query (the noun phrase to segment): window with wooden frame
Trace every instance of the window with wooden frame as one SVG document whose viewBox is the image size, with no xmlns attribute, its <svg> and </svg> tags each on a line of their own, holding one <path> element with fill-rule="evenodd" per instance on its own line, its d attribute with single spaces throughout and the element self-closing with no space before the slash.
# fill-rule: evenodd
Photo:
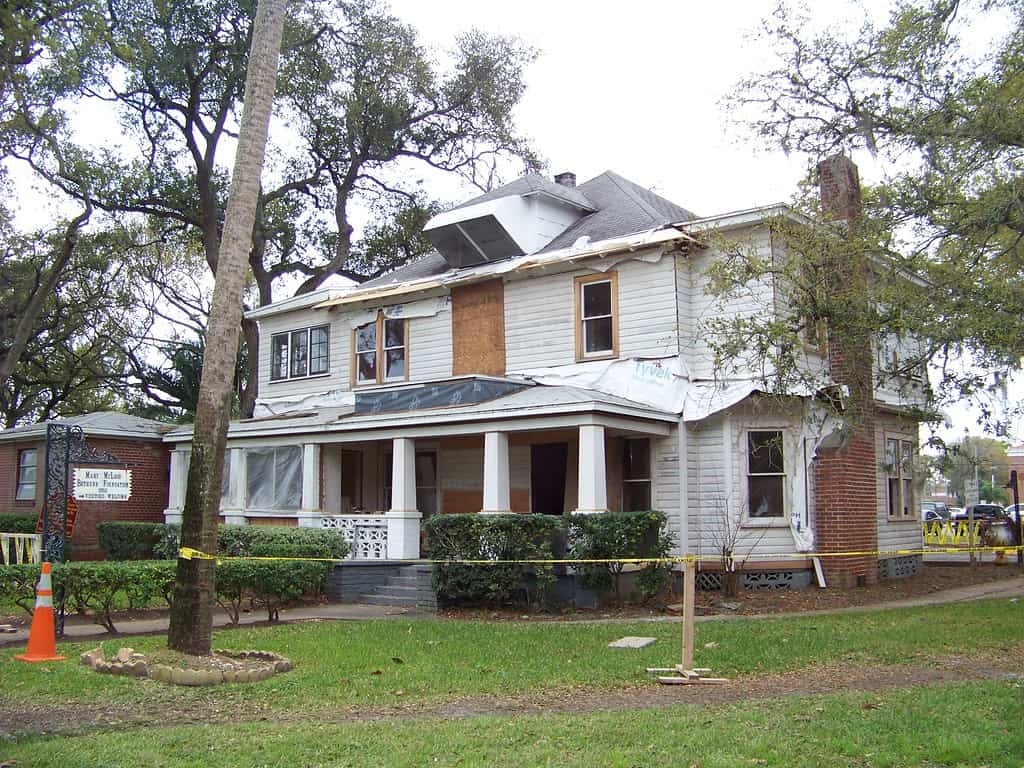
<svg viewBox="0 0 1024 768">
<path fill-rule="evenodd" d="M 783 432 L 779 430 L 752 430 L 747 433 L 747 517 L 752 520 L 782 519 L 785 514 L 785 474 Z"/>
<path fill-rule="evenodd" d="M 25 449 L 18 452 L 18 470 L 16 490 L 16 501 L 31 500 L 36 499 L 38 453 L 36 449 Z"/>
<path fill-rule="evenodd" d="M 916 519 L 914 499 L 913 476 L 913 467 L 914 445 L 913 441 L 896 438 L 886 438 L 886 460 L 885 469 L 887 480 L 887 516 L 892 519 Z"/>
<path fill-rule="evenodd" d="M 325 374 L 329 372 L 329 326 L 323 325 L 275 334 L 271 335 L 271 364 L 270 381 L 277 381 Z"/>
<path fill-rule="evenodd" d="M 357 386 L 402 381 L 407 379 L 408 324 L 405 318 L 387 318 L 383 312 L 379 312 L 376 320 L 355 328 L 353 334 L 353 384 Z"/>
<path fill-rule="evenodd" d="M 651 509 L 651 463 L 650 442 L 649 438 L 623 438 L 622 510 L 626 512 L 633 511 L 646 511 Z"/>
<path fill-rule="evenodd" d="M 612 272 L 576 277 L 574 281 L 575 303 L 576 357 L 577 361 L 618 357 L 618 319 L 617 274 Z"/>
</svg>

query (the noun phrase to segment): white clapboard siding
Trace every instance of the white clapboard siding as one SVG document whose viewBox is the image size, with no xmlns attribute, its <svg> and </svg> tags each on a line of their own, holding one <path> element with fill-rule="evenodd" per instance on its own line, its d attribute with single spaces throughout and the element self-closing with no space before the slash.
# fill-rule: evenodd
<svg viewBox="0 0 1024 768">
<path fill-rule="evenodd" d="M 890 520 L 888 516 L 888 498 L 887 477 L 884 466 L 885 462 L 885 442 L 888 437 L 916 441 L 915 430 L 899 424 L 897 420 L 880 418 L 876 425 L 875 445 L 878 480 L 877 485 L 877 525 L 878 549 L 884 551 L 903 549 L 920 549 L 923 545 L 923 533 L 919 512 L 915 508 L 909 520 Z"/>
<path fill-rule="evenodd" d="M 678 452 L 677 429 L 675 426 L 667 437 L 652 438 L 653 456 L 654 465 L 653 470 L 652 507 L 666 514 L 668 531 L 674 542 L 672 555 L 678 555 L 681 550 L 680 544 L 679 491 Z"/>
<path fill-rule="evenodd" d="M 701 378 L 709 378 L 715 375 L 714 354 L 710 342 L 713 338 L 709 323 L 718 318 L 741 316 L 761 316 L 773 310 L 774 304 L 772 283 L 766 279 L 746 286 L 735 295 L 724 297 L 715 296 L 710 289 L 711 277 L 709 271 L 713 264 L 725 256 L 714 244 L 706 250 L 694 252 L 684 269 L 681 264 L 677 279 L 680 284 L 679 338 L 684 359 L 692 375 Z M 766 228 L 761 227 L 729 234 L 730 243 L 762 258 L 771 258 L 771 241 Z M 733 364 L 740 370 L 750 369 L 753 365 L 737 359 Z M 733 369 L 718 371 L 718 375 L 731 375 Z"/>
<path fill-rule="evenodd" d="M 575 326 L 574 277 L 595 273 L 600 270 L 587 269 L 574 272 L 512 280 L 505 285 L 506 368 L 511 372 L 532 368 L 571 364 L 575 362 Z M 617 319 L 620 357 L 675 355 L 678 349 L 676 334 L 676 305 L 674 289 L 674 258 L 667 254 L 654 263 L 637 260 L 602 264 L 617 274 L 619 315 Z"/>
<path fill-rule="evenodd" d="M 409 319 L 409 381 L 423 381 L 450 377 L 452 373 L 452 342 L 451 311 L 445 310 L 433 316 L 423 317 L 416 317 Z"/>
<path fill-rule="evenodd" d="M 767 526 L 741 522 L 746 502 L 746 431 L 752 428 L 782 428 L 787 430 L 787 439 L 798 434 L 798 424 L 791 415 L 760 415 L 739 409 L 736 413 L 713 417 L 692 428 L 688 440 L 692 461 L 687 463 L 692 475 L 689 485 L 689 506 L 697 509 L 697 520 L 690 538 L 700 555 L 714 557 L 718 555 L 723 545 L 732 541 L 737 558 L 751 560 L 793 554 L 796 549 L 792 534 L 787 524 Z M 786 494 L 791 503 L 795 494 L 804 494 L 803 473 L 792 457 L 797 452 L 796 444 L 786 454 Z"/>
<path fill-rule="evenodd" d="M 259 321 L 260 334 L 259 351 L 259 397 L 265 399 L 310 395 L 332 390 L 349 388 L 349 330 L 346 324 L 340 322 L 336 313 L 330 313 L 324 310 L 301 309 L 264 318 Z M 271 338 L 274 334 L 328 324 L 330 334 L 329 347 L 329 371 L 327 375 L 276 381 L 270 381 L 271 355 Z"/>
</svg>

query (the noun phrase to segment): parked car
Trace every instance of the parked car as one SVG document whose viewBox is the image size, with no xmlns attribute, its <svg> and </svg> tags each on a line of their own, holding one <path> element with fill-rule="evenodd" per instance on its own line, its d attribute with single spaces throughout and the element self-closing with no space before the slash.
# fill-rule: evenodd
<svg viewBox="0 0 1024 768">
<path fill-rule="evenodd" d="M 969 520 L 973 513 L 973 518 L 976 522 L 981 521 L 1004 521 L 1008 519 L 1007 514 L 1002 506 L 994 503 L 981 503 L 975 505 L 966 507 L 963 511 L 952 517 L 950 521 L 957 522 L 963 522 Z"/>
<path fill-rule="evenodd" d="M 940 502 L 923 501 L 920 505 L 921 516 L 922 522 L 933 522 L 935 521 L 944 522 L 949 519 L 949 509 L 944 503 Z"/>
<path fill-rule="evenodd" d="M 1024 504 L 1010 504 L 1005 507 L 1005 511 L 1008 517 L 1016 519 L 1016 514 L 1018 509 L 1023 517 L 1024 515 Z"/>
</svg>

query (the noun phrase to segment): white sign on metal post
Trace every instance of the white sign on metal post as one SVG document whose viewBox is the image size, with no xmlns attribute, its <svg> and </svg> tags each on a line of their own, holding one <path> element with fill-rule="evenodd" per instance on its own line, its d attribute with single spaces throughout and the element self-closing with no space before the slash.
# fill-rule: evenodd
<svg viewBox="0 0 1024 768">
<path fill-rule="evenodd" d="M 965 479 L 964 482 L 965 504 L 969 506 L 978 504 L 980 501 L 980 491 L 978 483 L 972 479 Z"/>
<path fill-rule="evenodd" d="M 126 501 L 131 497 L 132 470 L 123 470 L 76 468 L 73 471 L 73 496 L 78 501 Z"/>
</svg>

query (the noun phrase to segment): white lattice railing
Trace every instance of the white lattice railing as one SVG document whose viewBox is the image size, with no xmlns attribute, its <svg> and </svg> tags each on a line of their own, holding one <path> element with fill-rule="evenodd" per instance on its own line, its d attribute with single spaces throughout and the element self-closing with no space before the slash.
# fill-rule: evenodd
<svg viewBox="0 0 1024 768">
<path fill-rule="evenodd" d="M 351 546 L 350 559 L 374 560 L 387 558 L 387 520 L 382 516 L 348 515 L 321 517 L 321 528 L 339 530 Z"/>
<path fill-rule="evenodd" d="M 41 554 L 42 536 L 38 534 L 10 533 L 0 533 L 0 556 L 4 565 L 41 562 Z"/>
</svg>

